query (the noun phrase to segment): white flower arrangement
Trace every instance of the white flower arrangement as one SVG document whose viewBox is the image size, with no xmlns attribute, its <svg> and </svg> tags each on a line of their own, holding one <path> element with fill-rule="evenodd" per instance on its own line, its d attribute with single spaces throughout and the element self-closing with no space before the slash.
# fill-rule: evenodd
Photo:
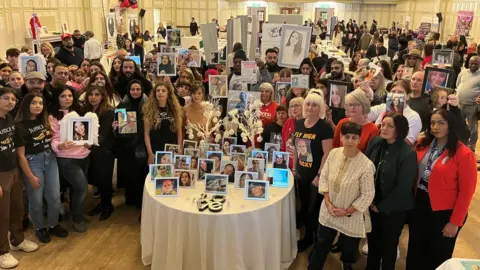
<svg viewBox="0 0 480 270">
<path fill-rule="evenodd" d="M 254 100 L 248 104 L 243 113 L 239 113 L 238 109 L 234 109 L 229 111 L 228 115 L 224 121 L 225 132 L 224 136 L 229 136 L 235 134 L 238 128 L 241 132 L 240 136 L 243 142 L 245 143 L 250 140 L 252 147 L 255 147 L 255 136 L 258 135 L 257 140 L 260 143 L 263 139 L 261 135 L 263 131 L 263 124 L 260 118 L 261 113 L 261 109 L 262 103 L 258 100 Z M 230 126 L 226 126 L 228 122 Z M 228 117 L 229 121 L 226 120 Z"/>
<path fill-rule="evenodd" d="M 223 120 L 219 120 L 219 116 L 221 116 L 221 107 L 218 101 L 211 100 L 207 102 L 202 102 L 204 109 L 203 115 L 206 120 L 202 123 L 198 124 L 193 124 L 187 119 L 186 131 L 187 137 L 191 140 L 195 138 L 195 134 L 200 139 L 199 148 L 204 150 L 204 145 L 211 140 L 212 135 L 215 133 L 214 140 L 217 144 L 221 139 L 221 135 L 219 129 L 223 124 Z"/>
</svg>

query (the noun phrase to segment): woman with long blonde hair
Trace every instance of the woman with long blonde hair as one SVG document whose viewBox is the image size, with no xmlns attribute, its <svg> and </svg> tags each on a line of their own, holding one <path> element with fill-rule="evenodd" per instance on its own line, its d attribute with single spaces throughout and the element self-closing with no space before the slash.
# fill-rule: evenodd
<svg viewBox="0 0 480 270">
<path fill-rule="evenodd" d="M 183 111 L 175 94 L 171 83 L 163 82 L 158 82 L 154 89 L 156 91 L 151 91 L 150 95 L 143 108 L 144 120 L 144 134 L 145 144 L 148 155 L 148 163 L 153 165 L 156 151 L 164 151 L 165 144 L 179 144 L 179 153 L 183 152 L 182 146 L 183 136 Z"/>
</svg>

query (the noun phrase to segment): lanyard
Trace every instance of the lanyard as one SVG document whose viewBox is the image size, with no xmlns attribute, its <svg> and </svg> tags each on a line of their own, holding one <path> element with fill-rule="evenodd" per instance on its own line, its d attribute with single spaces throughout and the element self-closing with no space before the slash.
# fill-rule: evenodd
<svg viewBox="0 0 480 270">
<path fill-rule="evenodd" d="M 433 162 L 439 158 L 445 150 L 446 149 L 446 145 L 439 150 L 437 152 L 438 144 L 436 139 L 434 139 L 430 152 L 427 162 L 425 170 L 425 178 L 428 179 L 431 174 Z"/>
</svg>

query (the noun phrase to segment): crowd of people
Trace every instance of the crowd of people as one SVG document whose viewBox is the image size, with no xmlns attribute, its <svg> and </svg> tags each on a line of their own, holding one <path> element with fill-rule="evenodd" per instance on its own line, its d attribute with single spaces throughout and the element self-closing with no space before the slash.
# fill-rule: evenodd
<svg viewBox="0 0 480 270">
<path fill-rule="evenodd" d="M 400 44 L 386 50 L 375 21 L 368 31 L 366 21 L 360 28 L 353 20 L 343 27 L 343 21 L 336 26 L 332 39 L 334 45 L 351 53 L 350 65 L 314 50 L 295 70 L 278 66 L 279 47 L 267 49 L 263 61 L 257 58 L 257 84 L 241 83 L 245 91 L 260 91 L 261 111 L 265 141 L 254 146 L 259 148 L 267 142 L 281 142 L 281 151 L 290 152 L 288 164 L 294 176 L 296 195 L 301 204 L 296 223 L 298 228 L 305 226 L 305 232 L 298 242 L 298 252 L 303 252 L 313 245 L 308 269 L 322 269 L 329 252 L 342 252 L 343 269 L 352 269 L 361 238 L 369 239 L 361 251 L 368 255 L 367 269 L 395 269 L 399 239 L 406 223 L 409 231 L 407 269 L 434 269 L 452 256 L 458 234 L 465 223 L 477 182 L 475 150 L 480 92 L 480 47 L 469 50 L 464 38 L 453 35 L 446 44 L 466 66 L 439 67 L 456 70 L 456 94 L 445 88 L 434 86 L 429 94 L 422 91 L 429 50 L 440 45 L 437 39 L 422 40 L 394 28 L 386 38 L 390 44 Z M 208 75 L 228 74 L 228 90 L 241 80 L 241 62 L 248 60 L 242 44 L 235 43 L 224 64 L 207 65 L 203 60 L 201 68 L 191 68 L 180 60 L 175 76 L 158 76 L 149 72 L 150 63 L 155 61 L 158 50 L 146 51 L 138 41 L 142 34 L 136 29 L 131 39 L 120 40 L 120 45 L 109 71 L 100 63 L 98 53 L 85 50 L 85 37 L 78 31 L 62 35 L 62 48 L 56 53 L 49 42 L 41 43 L 39 53 L 45 60 L 47 77 L 38 72 L 18 73 L 18 58 L 21 53 L 34 53 L 28 48 L 6 50 L 6 62 L 0 64 L 0 221 L 0 268 L 11 268 L 19 263 L 8 250 L 36 251 L 38 245 L 24 238 L 23 230 L 30 219 L 39 242 L 48 243 L 52 237 L 68 238 L 68 231 L 59 224 L 59 220 L 71 219 L 75 232 L 87 232 L 85 213 L 105 221 L 112 215 L 113 171 L 117 161 L 117 188 L 125 188 L 125 204 L 141 208 L 145 180 L 149 164 L 155 164 L 155 152 L 164 150 L 166 144 L 177 144 L 181 154 L 186 123 L 205 123 L 203 113 L 209 96 Z M 80 145 L 61 139 L 61 128 L 67 118 L 95 113 L 100 123 L 98 145 Z M 329 108 L 331 81 L 350 82 L 355 90 L 347 94 L 342 108 Z M 310 88 L 291 88 L 277 99 L 276 82 L 290 82 L 292 74 L 309 75 Z M 406 103 L 402 112 L 387 110 L 386 99 L 389 94 L 402 95 Z M 84 206 L 89 184 L 93 185 L 100 200 L 96 208 L 85 211 Z M 114 109 L 126 109 L 125 119 L 115 116 Z M 371 78 L 369 70 L 373 64 L 382 70 Z M 129 55 L 141 55 L 141 66 L 130 59 Z M 410 76 L 403 76 L 405 68 L 415 68 Z M 93 33 L 88 31 L 87 40 L 93 38 Z M 193 25 L 192 35 L 199 30 Z M 24 192 L 28 206 L 24 208 Z M 157 32 L 163 35 L 162 24 Z"/>
</svg>

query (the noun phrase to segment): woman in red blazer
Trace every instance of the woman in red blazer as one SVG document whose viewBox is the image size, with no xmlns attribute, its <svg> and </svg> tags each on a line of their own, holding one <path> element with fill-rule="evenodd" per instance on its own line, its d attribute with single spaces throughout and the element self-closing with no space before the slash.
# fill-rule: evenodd
<svg viewBox="0 0 480 270">
<path fill-rule="evenodd" d="M 452 257 L 457 236 L 466 219 L 468 211 L 475 189 L 477 180 L 476 159 L 474 153 L 462 143 L 458 139 L 455 129 L 455 121 L 453 116 L 443 108 L 432 113 L 424 138 L 417 144 L 416 149 L 419 166 L 418 179 L 416 191 L 416 207 L 412 211 L 409 226 L 409 239 L 406 270 L 411 269 L 433 270 Z"/>
</svg>

